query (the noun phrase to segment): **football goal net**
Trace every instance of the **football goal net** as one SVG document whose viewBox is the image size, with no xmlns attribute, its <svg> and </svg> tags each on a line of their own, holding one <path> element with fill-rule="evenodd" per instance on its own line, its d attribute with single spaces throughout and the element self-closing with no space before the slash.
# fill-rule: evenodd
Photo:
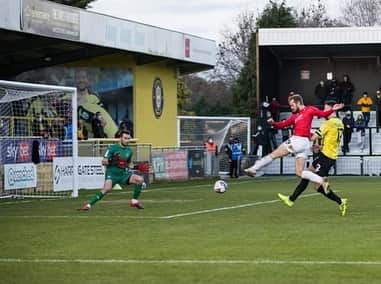
<svg viewBox="0 0 381 284">
<path fill-rule="evenodd" d="M 13 197 L 78 197 L 78 178 L 75 170 L 78 156 L 77 134 L 77 94 L 75 88 L 5 81 L 0 81 L 0 179 L 2 186 L 0 190 L 0 198 Z M 71 187 L 63 189 L 55 189 L 54 184 L 55 180 L 66 175 L 72 176 Z M 59 157 L 68 157 L 71 162 L 66 168 L 59 167 L 53 168 L 53 160 Z"/>
<path fill-rule="evenodd" d="M 223 153 L 224 147 L 228 142 L 230 136 L 239 139 L 246 153 L 250 153 L 250 117 L 218 117 L 196 116 L 177 116 L 177 146 L 180 147 L 199 146 L 203 146 L 207 139 L 211 137 L 217 145 L 219 153 Z M 229 170 L 228 155 L 219 155 L 218 159 L 219 173 L 227 173 Z"/>
</svg>

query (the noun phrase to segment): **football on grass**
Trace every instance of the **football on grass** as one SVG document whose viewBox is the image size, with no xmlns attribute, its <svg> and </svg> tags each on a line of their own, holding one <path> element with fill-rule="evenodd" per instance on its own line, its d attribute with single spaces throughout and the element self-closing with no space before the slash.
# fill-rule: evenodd
<svg viewBox="0 0 381 284">
<path fill-rule="evenodd" d="M 214 187 L 214 191 L 217 193 L 225 193 L 227 189 L 228 186 L 226 182 L 222 180 L 219 180 L 215 182 Z"/>
</svg>

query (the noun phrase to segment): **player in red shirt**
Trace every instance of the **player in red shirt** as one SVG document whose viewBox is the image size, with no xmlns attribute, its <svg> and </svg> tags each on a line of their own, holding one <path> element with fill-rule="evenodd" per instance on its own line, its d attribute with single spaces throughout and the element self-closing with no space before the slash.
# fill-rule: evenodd
<svg viewBox="0 0 381 284">
<path fill-rule="evenodd" d="M 304 167 L 311 145 L 310 140 L 312 120 L 314 116 L 323 117 L 328 117 L 332 112 L 343 108 L 344 104 L 335 104 L 332 109 L 325 111 L 320 110 L 312 106 L 304 106 L 302 95 L 297 94 L 290 96 L 288 100 L 292 115 L 285 120 L 284 121 L 276 122 L 271 118 L 266 121 L 277 129 L 293 126 L 293 135 L 270 154 L 257 161 L 252 167 L 245 169 L 246 173 L 251 176 L 255 176 L 258 170 L 269 164 L 275 159 L 283 157 L 290 153 L 295 154 L 295 172 L 297 176 L 302 177 L 317 183 L 323 184 L 323 181 L 321 177 L 309 171 L 303 171 Z"/>
</svg>

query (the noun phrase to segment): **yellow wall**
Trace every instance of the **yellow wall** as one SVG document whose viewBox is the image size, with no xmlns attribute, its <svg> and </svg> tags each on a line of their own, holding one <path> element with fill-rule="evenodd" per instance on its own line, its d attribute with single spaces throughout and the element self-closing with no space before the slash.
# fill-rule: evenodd
<svg viewBox="0 0 381 284">
<path fill-rule="evenodd" d="M 134 76 L 134 110 L 135 136 L 139 138 L 139 142 L 151 143 L 155 146 L 176 146 L 176 127 L 177 105 L 177 84 L 174 67 L 170 68 L 162 64 L 152 64 L 148 65 L 136 66 Z M 157 77 L 161 78 L 163 90 L 163 111 L 160 117 L 156 118 L 153 110 L 152 95 L 152 90 L 154 81 Z"/>
<path fill-rule="evenodd" d="M 174 65 L 170 66 L 164 63 L 156 63 L 141 65 L 136 65 L 135 61 L 132 57 L 122 54 L 115 54 L 113 55 L 103 56 L 67 64 L 64 66 L 79 67 L 122 67 L 131 68 L 133 73 L 133 110 L 134 136 L 139 139 L 139 143 L 150 143 L 157 147 L 170 146 L 176 146 L 176 127 L 177 105 L 177 85 L 176 74 Z M 157 119 L 154 114 L 152 102 L 152 93 L 153 83 L 156 77 L 161 78 L 163 90 L 163 98 L 164 102 L 162 115 Z"/>
</svg>

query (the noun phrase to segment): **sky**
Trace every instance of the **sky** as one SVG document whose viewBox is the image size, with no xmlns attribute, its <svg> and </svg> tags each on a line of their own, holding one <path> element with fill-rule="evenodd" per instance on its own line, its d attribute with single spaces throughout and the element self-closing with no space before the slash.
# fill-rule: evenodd
<svg viewBox="0 0 381 284">
<path fill-rule="evenodd" d="M 91 4 L 92 8 L 90 10 L 109 15 L 159 27 L 186 33 L 214 40 L 221 42 L 223 38 L 222 34 L 225 29 L 233 30 L 236 26 L 236 19 L 239 14 L 247 10 L 253 11 L 257 14 L 262 11 L 269 0 L 191 0 L 184 1 L 177 0 L 97 0 Z M 334 17 L 340 13 L 340 1 L 334 0 L 321 0 L 325 3 L 329 17 Z M 297 8 L 305 7 L 309 5 L 311 0 L 286 0 L 287 5 Z M 316 3 L 316 0 L 312 2 Z"/>
</svg>

